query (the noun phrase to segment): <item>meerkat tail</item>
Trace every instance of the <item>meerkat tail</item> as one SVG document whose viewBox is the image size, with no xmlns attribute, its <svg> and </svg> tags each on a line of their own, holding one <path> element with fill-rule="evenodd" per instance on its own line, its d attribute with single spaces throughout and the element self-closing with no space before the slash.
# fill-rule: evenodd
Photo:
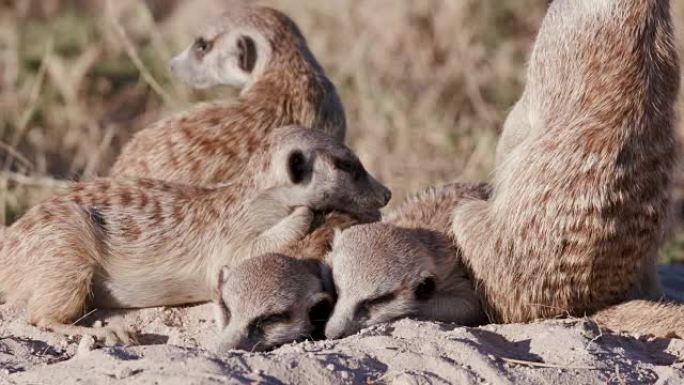
<svg viewBox="0 0 684 385">
<path fill-rule="evenodd" d="M 608 328 L 614 331 L 621 331 L 636 334 L 653 335 L 657 337 L 670 338 L 684 338 L 684 304 L 642 300 L 632 300 L 605 309 L 597 312 L 591 317 L 599 326 Z"/>
</svg>

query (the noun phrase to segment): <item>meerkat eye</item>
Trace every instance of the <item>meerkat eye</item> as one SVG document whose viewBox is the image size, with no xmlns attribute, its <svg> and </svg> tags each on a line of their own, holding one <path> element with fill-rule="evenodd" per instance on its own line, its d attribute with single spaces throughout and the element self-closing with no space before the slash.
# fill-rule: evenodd
<svg viewBox="0 0 684 385">
<path fill-rule="evenodd" d="M 207 54 L 212 48 L 213 46 L 213 42 L 203 38 L 204 37 L 200 37 L 195 40 L 194 46 L 193 48 L 196 55 L 200 58 Z"/>
<path fill-rule="evenodd" d="M 431 277 L 426 278 L 417 285 L 414 291 L 415 298 L 419 300 L 424 301 L 430 299 L 433 295 L 435 291 L 436 287 L 435 278 Z"/>
<path fill-rule="evenodd" d="M 289 154 L 288 159 L 288 173 L 291 181 L 295 184 L 299 184 L 303 183 L 306 178 L 309 171 L 309 168 L 307 164 L 305 155 L 300 151 L 296 150 Z"/>
<path fill-rule="evenodd" d="M 266 315 L 258 318 L 251 322 L 249 326 L 249 331 L 248 331 L 250 338 L 258 337 L 263 335 L 265 329 L 279 323 L 288 322 L 290 319 L 290 315 L 287 311 L 283 313 L 278 313 Z"/>
<path fill-rule="evenodd" d="M 240 36 L 237 43 L 239 51 L 239 55 L 238 60 L 240 68 L 244 71 L 250 73 L 252 72 L 255 66 L 257 58 L 256 46 L 254 40 L 247 36 Z"/>
<path fill-rule="evenodd" d="M 355 312 L 356 318 L 368 318 L 371 308 L 386 303 L 390 302 L 396 298 L 396 293 L 388 293 L 383 295 L 370 299 L 363 301 L 357 308 Z"/>
<path fill-rule="evenodd" d="M 357 161 L 340 159 L 335 159 L 333 163 L 335 168 L 351 175 L 354 180 L 358 180 L 364 176 L 366 172 L 361 163 Z"/>
</svg>

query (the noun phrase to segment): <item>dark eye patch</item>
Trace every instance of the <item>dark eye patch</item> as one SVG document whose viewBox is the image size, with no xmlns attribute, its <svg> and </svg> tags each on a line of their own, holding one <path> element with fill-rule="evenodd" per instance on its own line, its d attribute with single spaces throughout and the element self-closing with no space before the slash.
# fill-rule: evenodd
<svg viewBox="0 0 684 385">
<path fill-rule="evenodd" d="M 196 56 L 201 59 L 205 55 L 213 49 L 214 41 L 210 40 L 200 37 L 195 40 L 195 42 L 193 46 L 193 50 Z"/>
<path fill-rule="evenodd" d="M 255 66 L 257 58 L 256 45 L 254 41 L 251 37 L 246 36 L 242 36 L 238 39 L 239 59 L 239 65 L 242 70 L 246 72 L 252 72 Z"/>
<path fill-rule="evenodd" d="M 364 176 L 366 172 L 362 165 L 357 161 L 353 160 L 349 160 L 336 158 L 333 162 L 335 168 L 346 173 L 351 174 L 353 179 L 357 180 Z"/>
<path fill-rule="evenodd" d="M 368 318 L 371 308 L 382 304 L 390 302 L 396 298 L 396 294 L 392 292 L 377 297 L 366 300 L 360 303 L 357 307 L 355 311 L 355 318 Z"/>
<path fill-rule="evenodd" d="M 248 332 L 251 339 L 252 338 L 263 336 L 264 329 L 278 323 L 287 322 L 291 319 L 289 312 L 284 312 L 282 313 L 277 313 L 269 314 L 256 318 L 249 324 L 249 328 Z"/>
<path fill-rule="evenodd" d="M 433 295 L 436 289 L 436 283 L 434 277 L 428 277 L 418 284 L 414 290 L 414 294 L 417 300 L 426 301 L 430 299 Z"/>
</svg>

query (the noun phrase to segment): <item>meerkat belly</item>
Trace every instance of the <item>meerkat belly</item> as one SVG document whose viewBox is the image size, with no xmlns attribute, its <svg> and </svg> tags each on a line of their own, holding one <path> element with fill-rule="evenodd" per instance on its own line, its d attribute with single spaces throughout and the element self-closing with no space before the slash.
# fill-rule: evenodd
<svg viewBox="0 0 684 385">
<path fill-rule="evenodd" d="M 179 266 L 175 269 L 155 267 L 140 268 L 132 269 L 110 268 L 106 270 L 102 269 L 96 276 L 93 283 L 93 306 L 107 308 L 139 308 L 161 306 L 169 306 L 209 301 L 212 288 L 206 283 L 206 276 L 203 270 L 189 266 Z"/>
</svg>

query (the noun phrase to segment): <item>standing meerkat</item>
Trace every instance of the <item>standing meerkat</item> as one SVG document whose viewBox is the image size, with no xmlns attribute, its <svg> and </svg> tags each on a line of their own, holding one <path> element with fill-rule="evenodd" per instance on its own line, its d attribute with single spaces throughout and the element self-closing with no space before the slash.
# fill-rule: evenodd
<svg viewBox="0 0 684 385">
<path fill-rule="evenodd" d="M 491 199 L 464 202 L 454 210 L 452 230 L 491 320 L 498 322 L 522 322 L 566 314 L 584 315 L 625 300 L 639 282 L 641 270 L 653 268 L 650 256 L 656 255 L 667 219 L 670 183 L 675 157 L 674 104 L 679 88 L 679 66 L 673 39 L 669 0 L 556 0 L 551 4 L 536 41 L 528 69 L 526 88 L 505 126 L 500 144 Z"/>
<path fill-rule="evenodd" d="M 207 301 L 213 297 L 217 275 L 223 265 L 236 265 L 242 259 L 275 251 L 307 233 L 311 224 L 313 210 L 342 210 L 353 213 L 363 213 L 383 207 L 391 197 L 389 191 L 367 174 L 356 156 L 347 148 L 321 131 L 290 127 L 280 129 L 267 137 L 259 154 L 253 157 L 246 171 L 230 185 L 205 188 L 144 179 L 124 181 L 104 180 L 74 185 L 67 194 L 53 198 L 35 207 L 5 231 L 0 247 L 0 293 L 11 302 L 27 303 L 29 322 L 40 327 L 67 334 L 91 334 L 111 342 L 129 339 L 123 331 L 105 328 L 94 329 L 71 325 L 88 307 L 129 308 L 180 304 Z"/>
<path fill-rule="evenodd" d="M 326 326 L 325 335 L 329 338 L 340 338 L 354 333 L 364 327 L 402 317 L 413 316 L 422 319 L 456 323 L 470 326 L 483 323 L 486 319 L 473 286 L 461 261 L 460 254 L 450 235 L 450 210 L 471 195 L 484 200 L 488 195 L 490 188 L 486 185 L 452 184 L 438 188 L 431 188 L 405 203 L 381 222 L 354 226 L 336 234 L 331 252 L 326 257 L 338 296 L 333 313 Z"/>
<path fill-rule="evenodd" d="M 306 40 L 295 23 L 283 13 L 267 7 L 245 5 L 238 7 L 223 15 L 202 31 L 193 44 L 171 61 L 171 69 L 176 76 L 195 87 L 202 88 L 218 85 L 228 85 L 243 88 L 238 101 L 224 101 L 205 104 L 163 120 L 137 133 L 123 149 L 111 171 L 112 176 L 146 177 L 191 184 L 208 185 L 230 181 L 240 173 L 265 136 L 272 130 L 288 125 L 295 125 L 322 130 L 340 142 L 344 141 L 346 126 L 344 110 L 335 88 L 309 49 Z"/>
</svg>

